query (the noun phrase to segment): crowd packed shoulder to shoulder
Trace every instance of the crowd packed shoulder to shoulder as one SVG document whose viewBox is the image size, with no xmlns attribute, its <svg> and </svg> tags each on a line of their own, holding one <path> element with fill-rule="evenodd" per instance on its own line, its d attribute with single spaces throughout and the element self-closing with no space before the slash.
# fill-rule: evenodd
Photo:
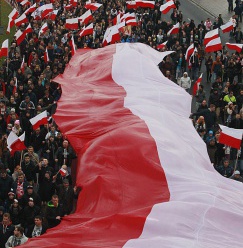
<svg viewBox="0 0 243 248">
<path fill-rule="evenodd" d="M 170 15 L 170 21 L 166 20 L 160 11 L 160 6 L 166 1 L 162 0 L 156 1 L 154 9 L 144 8 L 126 9 L 126 1 L 115 1 L 101 0 L 102 6 L 97 10 L 92 12 L 94 27 L 94 34 L 82 37 L 78 34 L 83 25 L 79 24 L 79 30 L 69 30 L 65 28 L 66 19 L 78 17 L 85 13 L 85 1 L 77 0 L 77 7 L 65 8 L 70 2 L 65 0 L 59 1 L 52 1 L 54 9 L 59 11 L 54 21 L 48 18 L 36 19 L 27 14 L 28 22 L 15 28 L 24 31 L 29 23 L 32 28 L 33 32 L 26 34 L 25 40 L 18 45 L 15 36 L 11 42 L 8 57 L 4 60 L 0 69 L 0 154 L 0 248 L 17 246 L 24 243 L 31 237 L 41 236 L 48 229 L 59 224 L 63 216 L 70 214 L 73 210 L 73 199 L 77 197 L 78 189 L 72 186 L 71 167 L 72 161 L 76 156 L 68 141 L 64 139 L 53 119 L 40 128 L 33 130 L 29 120 L 46 109 L 51 117 L 56 108 L 56 102 L 61 98 L 61 88 L 53 79 L 64 72 L 65 68 L 72 56 L 70 42 L 72 34 L 77 48 L 101 48 L 106 29 L 113 25 L 113 21 L 118 13 L 134 12 L 137 20 L 137 26 L 127 26 L 120 32 L 121 42 L 142 42 L 154 48 L 167 41 L 166 45 L 160 51 L 171 50 L 176 51 L 163 60 L 159 65 L 161 72 L 189 92 L 193 83 L 198 77 L 204 62 L 207 70 L 207 82 L 212 83 L 212 91 L 208 101 L 202 84 L 196 94 L 197 111 L 194 115 L 199 117 L 195 122 L 196 129 L 201 137 L 207 143 L 211 161 L 222 175 L 228 177 L 232 175 L 232 168 L 226 162 L 222 165 L 221 161 L 226 157 L 230 159 L 235 153 L 217 143 L 217 123 L 223 123 L 236 128 L 242 128 L 243 122 L 242 106 L 243 102 L 242 71 L 243 54 L 229 54 L 225 47 L 215 55 L 205 56 L 203 41 L 206 32 L 218 27 L 224 23 L 220 14 L 213 22 L 207 17 L 197 25 L 193 20 L 186 22 L 180 9 L 180 0 L 175 0 L 176 7 Z M 7 147 L 7 136 L 12 131 L 18 136 L 25 132 L 25 145 L 29 148 L 22 153 L 16 152 L 12 157 Z M 242 42 L 243 36 L 238 24 L 242 19 L 242 4 L 236 0 L 235 14 L 231 19 L 234 24 L 234 29 L 231 33 L 231 38 L 238 43 Z M 197 50 L 188 61 L 184 60 L 187 48 L 193 43 Z M 30 6 L 11 1 L 12 5 L 18 9 L 20 15 Z M 180 23 L 179 34 L 167 36 L 167 32 L 178 22 Z M 36 1 L 37 7 L 49 3 L 49 0 Z M 44 33 L 39 33 L 40 29 L 46 21 L 48 28 Z M 238 172 L 233 179 L 240 178 L 239 173 L 243 173 L 243 162 Z M 49 61 L 45 62 L 44 55 L 47 49 Z M 231 4 L 229 0 L 229 11 L 233 11 Z"/>
</svg>

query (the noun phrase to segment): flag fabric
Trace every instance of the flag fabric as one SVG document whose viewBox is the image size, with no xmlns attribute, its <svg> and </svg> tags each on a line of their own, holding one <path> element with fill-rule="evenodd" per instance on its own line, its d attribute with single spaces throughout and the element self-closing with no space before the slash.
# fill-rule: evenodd
<svg viewBox="0 0 243 248">
<path fill-rule="evenodd" d="M 126 8 L 129 9 L 136 9 L 137 8 L 136 1 L 126 1 Z"/>
<path fill-rule="evenodd" d="M 46 22 L 42 25 L 42 26 L 39 31 L 39 36 L 44 33 L 48 30 L 48 26 Z"/>
<path fill-rule="evenodd" d="M 195 95 L 196 97 L 196 94 L 199 88 L 199 86 L 202 80 L 203 73 L 202 72 L 200 76 L 194 84 L 193 87 L 193 93 L 192 91 L 194 97 Z"/>
<path fill-rule="evenodd" d="M 79 34 L 80 38 L 81 37 L 88 35 L 93 35 L 93 23 L 92 23 L 86 27 L 84 29 L 83 28 Z"/>
<path fill-rule="evenodd" d="M 2 44 L 2 46 L 0 52 L 0 57 L 8 57 L 8 51 L 9 41 L 7 38 Z"/>
<path fill-rule="evenodd" d="M 75 30 L 79 29 L 79 19 L 77 18 L 73 18 L 69 19 L 66 19 L 65 28 L 68 29 Z"/>
<path fill-rule="evenodd" d="M 27 0 L 23 0 L 23 1 L 19 3 L 23 6 L 28 6 L 32 4 Z"/>
<path fill-rule="evenodd" d="M 59 171 L 60 175 L 63 177 L 67 175 L 67 171 L 65 169 L 61 168 Z"/>
<path fill-rule="evenodd" d="M 229 48 L 227 49 L 238 51 L 236 52 L 241 53 L 243 46 L 243 44 L 233 43 L 228 43 L 227 41 L 226 46 Z"/>
<path fill-rule="evenodd" d="M 85 5 L 85 8 L 90 10 L 95 11 L 102 6 L 102 4 L 96 3 L 92 3 L 89 1 L 87 1 Z"/>
<path fill-rule="evenodd" d="M 15 19 L 15 24 L 18 28 L 23 22 L 24 24 L 28 22 L 28 18 L 27 18 L 25 13 L 23 13 L 19 18 Z"/>
<path fill-rule="evenodd" d="M 168 40 L 164 42 L 158 45 L 157 44 L 157 49 L 163 49 L 166 45 L 168 41 Z"/>
<path fill-rule="evenodd" d="M 153 9 L 155 5 L 155 1 L 151 1 L 141 0 L 135 0 L 137 8 L 138 7 L 145 8 L 149 8 Z"/>
<path fill-rule="evenodd" d="M 240 230 L 243 226 L 242 183 L 222 177 L 211 164 L 204 141 L 199 136 L 188 117 L 191 112 L 191 96 L 177 85 L 172 82 L 159 71 L 157 66 L 169 52 L 159 52 L 144 44 L 136 43 L 121 43 L 98 49 L 90 50 L 80 49 L 70 61 L 63 74 L 56 77 L 55 81 L 62 86 L 62 97 L 54 115 L 55 121 L 78 154 L 76 174 L 76 185 L 82 187 L 77 202 L 76 212 L 63 218 L 59 226 L 49 230 L 44 239 L 30 239 L 23 247 L 43 247 L 114 248 L 174 248 L 203 247 L 207 248 L 230 247 L 242 247 L 242 242 Z"/>
<path fill-rule="evenodd" d="M 34 4 L 27 9 L 24 13 L 27 15 L 33 13 L 36 9 L 37 7 L 35 2 Z"/>
<path fill-rule="evenodd" d="M 23 32 L 20 30 L 19 30 L 15 33 L 14 37 L 15 35 L 16 39 L 17 45 L 19 45 L 24 41 L 25 37 L 25 32 Z"/>
<path fill-rule="evenodd" d="M 18 137 L 13 131 L 11 131 L 7 139 L 7 145 L 11 155 L 13 156 L 16 151 L 20 151 L 26 149 L 26 147 L 24 143 L 25 137 L 25 131 L 22 135 Z"/>
<path fill-rule="evenodd" d="M 177 24 L 173 25 L 173 26 L 167 33 L 168 37 L 170 35 L 179 33 L 180 23 L 178 22 Z"/>
<path fill-rule="evenodd" d="M 24 31 L 25 34 L 32 33 L 33 31 L 33 30 L 30 23 L 29 23 L 25 30 Z"/>
<path fill-rule="evenodd" d="M 164 4 L 160 6 L 160 10 L 163 14 L 167 14 L 171 9 L 176 9 L 176 5 L 175 5 L 174 1 L 169 1 Z"/>
<path fill-rule="evenodd" d="M 105 46 L 109 44 L 110 42 L 110 44 L 114 44 L 116 42 L 120 41 L 120 35 L 118 25 L 113 25 L 115 26 L 112 26 L 108 28 L 107 29 L 104 35 L 103 44 L 103 46 Z"/>
<path fill-rule="evenodd" d="M 73 35 L 72 35 L 71 39 L 69 43 L 71 49 L 71 53 L 73 57 L 76 52 L 76 48 Z"/>
<path fill-rule="evenodd" d="M 50 61 L 48 53 L 47 46 L 44 53 L 44 60 L 46 64 Z"/>
<path fill-rule="evenodd" d="M 5 32 L 10 33 L 10 29 L 14 26 L 15 22 L 14 22 L 16 18 L 17 18 L 19 14 L 17 10 L 14 8 L 8 16 L 9 20 L 7 30 L 7 31 Z"/>
<path fill-rule="evenodd" d="M 77 0 L 71 0 L 69 1 L 70 3 L 73 7 L 77 7 Z"/>
<path fill-rule="evenodd" d="M 41 126 L 41 125 L 48 124 L 47 112 L 46 110 L 41 113 L 30 119 L 30 123 L 32 124 L 33 130 L 35 130 Z"/>
<path fill-rule="evenodd" d="M 91 20 L 92 22 L 93 18 L 90 10 L 86 11 L 82 16 L 78 17 L 78 18 L 80 22 L 86 24 L 84 25 L 88 25 Z"/>
<path fill-rule="evenodd" d="M 186 51 L 185 57 L 186 61 L 189 61 L 190 58 L 193 53 L 194 49 L 194 43 L 192 43 L 188 48 Z"/>
<path fill-rule="evenodd" d="M 243 133 L 243 129 L 237 129 L 226 127 L 228 126 L 219 125 L 221 130 L 219 139 L 219 143 L 224 144 L 233 148 L 240 149 L 241 145 L 242 137 Z"/>
<path fill-rule="evenodd" d="M 23 74 L 25 70 L 24 66 L 25 60 L 25 55 L 23 55 L 23 57 L 20 69 L 21 69 L 21 71 Z"/>
<path fill-rule="evenodd" d="M 217 28 L 215 29 L 210 31 L 205 34 L 204 41 L 204 45 L 206 45 L 212 40 L 219 37 L 219 29 Z"/>
<path fill-rule="evenodd" d="M 135 19 L 137 18 L 132 18 L 134 19 L 130 19 L 125 22 L 126 25 L 135 26 L 139 25 L 138 24 L 137 20 Z"/>
<path fill-rule="evenodd" d="M 50 19 L 53 21 L 54 21 L 58 13 L 58 10 L 54 10 L 54 11 L 50 13 L 49 18 Z"/>
<path fill-rule="evenodd" d="M 209 53 L 210 52 L 215 52 L 221 50 L 222 50 L 223 47 L 222 46 L 220 37 L 219 37 L 217 38 L 216 38 L 208 42 L 205 48 L 205 51 Z"/>
<path fill-rule="evenodd" d="M 220 30 L 221 29 L 223 33 L 230 32 L 232 29 L 233 31 L 234 26 L 233 22 L 231 20 L 225 24 L 220 26 Z"/>
</svg>

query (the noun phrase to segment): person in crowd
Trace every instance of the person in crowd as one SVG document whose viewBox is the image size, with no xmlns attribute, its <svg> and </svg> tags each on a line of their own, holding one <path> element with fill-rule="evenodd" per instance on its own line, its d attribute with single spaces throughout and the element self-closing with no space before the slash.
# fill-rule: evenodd
<svg viewBox="0 0 243 248">
<path fill-rule="evenodd" d="M 183 73 L 183 77 L 180 78 L 180 86 L 188 92 L 189 92 L 189 91 L 191 87 L 191 80 L 189 76 L 188 78 L 188 74 L 189 73 L 185 72 Z"/>
<path fill-rule="evenodd" d="M 0 168 L 0 199 L 4 200 L 3 201 L 7 199 L 8 197 L 8 192 L 10 192 L 13 182 L 13 181 L 12 177 L 7 174 L 7 170 L 4 168 Z"/>
<path fill-rule="evenodd" d="M 29 202 L 29 199 L 33 199 L 34 202 L 36 206 L 41 207 L 41 199 L 39 195 L 34 191 L 34 189 L 33 185 L 29 185 L 28 184 L 27 189 L 25 193 L 22 198 L 21 203 L 23 207 L 27 206 Z"/>
<path fill-rule="evenodd" d="M 235 181 L 239 181 L 239 182 L 243 183 L 243 179 L 240 174 L 240 171 L 239 170 L 235 170 L 235 171 L 231 177 L 229 178 L 235 180 Z"/>
<path fill-rule="evenodd" d="M 14 199 L 13 203 L 10 207 L 9 211 L 10 217 L 11 215 L 12 224 L 16 226 L 17 225 L 21 225 L 23 216 L 23 209 L 20 204 L 18 200 L 16 199 Z"/>
<path fill-rule="evenodd" d="M 24 228 L 20 226 L 16 226 L 14 230 L 14 234 L 11 236 L 10 236 L 5 245 L 5 248 L 10 248 L 19 246 L 27 242 L 28 240 L 29 239 L 25 236 L 24 232 Z"/>
<path fill-rule="evenodd" d="M 43 225 L 43 217 L 39 215 L 38 215 L 36 216 L 35 216 L 34 220 L 34 224 L 30 225 L 28 228 L 28 230 L 26 236 L 29 238 L 38 237 L 45 233 L 46 233 L 47 227 L 44 223 Z"/>
<path fill-rule="evenodd" d="M 0 224 L 0 248 L 5 248 L 5 245 L 9 238 L 9 237 L 13 235 L 14 231 L 14 226 L 11 221 L 9 213 L 4 213 L 3 215 L 3 219 L 1 223 Z"/>
<path fill-rule="evenodd" d="M 228 178 L 231 177 L 234 171 L 234 169 L 232 165 L 231 165 L 229 160 L 228 159 L 224 159 L 223 164 L 223 165 L 217 167 L 216 170 L 223 176 Z"/>
</svg>

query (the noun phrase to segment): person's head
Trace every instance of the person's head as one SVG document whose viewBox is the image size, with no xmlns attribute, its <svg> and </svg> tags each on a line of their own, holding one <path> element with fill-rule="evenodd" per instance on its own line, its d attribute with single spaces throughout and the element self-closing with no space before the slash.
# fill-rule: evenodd
<svg viewBox="0 0 243 248">
<path fill-rule="evenodd" d="M 20 226 L 15 226 L 14 232 L 14 236 L 19 237 L 21 237 L 22 236 L 24 232 L 24 228 Z"/>
<path fill-rule="evenodd" d="M 50 171 L 46 171 L 45 174 L 45 178 L 50 179 L 51 177 L 51 172 Z"/>
<path fill-rule="evenodd" d="M 27 153 L 24 158 L 25 164 L 29 164 L 30 162 L 30 157 Z"/>
<path fill-rule="evenodd" d="M 67 148 L 69 143 L 67 140 L 64 140 L 63 143 L 63 148 Z"/>
<path fill-rule="evenodd" d="M 30 97 L 28 96 L 25 97 L 25 102 L 28 102 L 26 103 L 30 102 Z"/>
<path fill-rule="evenodd" d="M 27 188 L 27 193 L 30 195 L 34 194 L 33 193 L 33 186 L 32 185 L 28 185 Z"/>
<path fill-rule="evenodd" d="M 215 111 L 215 105 L 214 104 L 210 104 L 210 109 L 211 111 Z"/>
<path fill-rule="evenodd" d="M 29 154 L 33 154 L 34 153 L 34 149 L 33 146 L 29 146 L 28 148 L 28 152 Z"/>
<path fill-rule="evenodd" d="M 240 171 L 236 170 L 234 173 L 234 177 L 237 179 L 240 178 Z"/>
<path fill-rule="evenodd" d="M 35 216 L 34 220 L 35 224 L 37 227 L 41 227 L 42 226 L 42 222 L 43 220 L 41 216 L 40 215 L 36 215 L 38 216 Z"/>
<path fill-rule="evenodd" d="M 202 91 L 203 91 L 204 87 L 203 85 L 199 84 L 199 90 Z"/>
<path fill-rule="evenodd" d="M 7 177 L 7 173 L 6 169 L 2 168 L 0 171 L 0 177 L 2 178 L 6 178 Z"/>
<path fill-rule="evenodd" d="M 201 104 L 203 106 L 207 106 L 207 101 L 205 100 L 203 100 Z"/>
<path fill-rule="evenodd" d="M 69 180 L 68 179 L 64 179 L 63 182 L 63 184 L 64 188 L 68 188 L 69 186 Z"/>
<path fill-rule="evenodd" d="M 4 213 L 3 215 L 3 219 L 2 223 L 5 225 L 9 225 L 11 221 L 10 220 L 10 214 L 8 213 Z"/>
<path fill-rule="evenodd" d="M 211 129 L 209 132 L 209 136 L 213 136 L 213 131 Z"/>
<path fill-rule="evenodd" d="M 234 96 L 233 95 L 233 91 L 230 91 L 229 94 L 230 97 Z"/>
<path fill-rule="evenodd" d="M 228 159 L 224 159 L 223 163 L 224 167 L 228 167 L 229 165 L 229 160 Z"/>
<path fill-rule="evenodd" d="M 24 179 L 25 177 L 23 172 L 19 172 L 21 173 L 18 173 L 18 182 L 22 183 L 23 181 L 24 183 Z"/>
<path fill-rule="evenodd" d="M 188 74 L 187 72 L 184 72 L 183 75 L 184 78 L 187 78 Z"/>
<path fill-rule="evenodd" d="M 48 166 L 49 161 L 47 160 L 49 159 L 43 158 L 42 162 L 44 167 Z"/>
<path fill-rule="evenodd" d="M 19 206 L 19 203 L 17 199 L 14 199 L 13 203 L 13 207 L 16 208 Z"/>
<path fill-rule="evenodd" d="M 59 199 L 57 195 L 53 195 L 52 198 L 52 202 L 55 207 L 57 207 L 59 202 Z"/>
<path fill-rule="evenodd" d="M 29 198 L 28 203 L 29 206 L 32 207 L 34 206 L 34 202 L 33 198 Z"/>
</svg>

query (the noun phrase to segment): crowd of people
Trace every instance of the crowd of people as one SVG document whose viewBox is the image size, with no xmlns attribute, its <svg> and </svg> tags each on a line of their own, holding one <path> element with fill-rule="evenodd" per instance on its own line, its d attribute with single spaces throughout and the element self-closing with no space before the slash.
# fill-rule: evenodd
<svg viewBox="0 0 243 248">
<path fill-rule="evenodd" d="M 204 37 L 207 32 L 222 25 L 223 20 L 220 14 L 213 22 L 208 18 L 197 23 L 185 17 L 180 9 L 180 0 L 175 0 L 176 9 L 171 11 L 170 20 L 166 20 L 160 10 L 160 6 L 167 1 L 157 0 L 154 9 L 146 8 L 126 9 L 126 1 L 101 1 L 102 5 L 98 10 L 92 12 L 94 27 L 93 35 L 82 37 L 78 36 L 82 25 L 76 30 L 65 29 L 65 19 L 81 16 L 86 10 L 84 6 L 86 1 L 77 1 L 77 6 L 65 8 L 71 2 L 66 1 L 52 1 L 53 7 L 59 11 L 54 21 L 48 18 L 35 20 L 29 13 L 27 22 L 16 28 L 24 31 L 30 22 L 33 32 L 27 34 L 23 42 L 17 46 L 16 37 L 12 39 L 7 59 L 3 60 L 0 70 L 0 162 L 0 248 L 17 246 L 26 242 L 29 238 L 39 236 L 51 228 L 59 224 L 63 216 L 70 214 L 74 210 L 73 201 L 77 196 L 79 191 L 72 182 L 71 171 L 72 161 L 76 155 L 68 141 L 59 130 L 52 116 L 56 108 L 56 103 L 61 96 L 61 88 L 53 79 L 64 72 L 65 68 L 72 56 L 72 50 L 69 42 L 73 34 L 76 47 L 96 49 L 103 47 L 103 40 L 106 29 L 112 25 L 118 13 L 134 12 L 136 16 L 137 26 L 125 26 L 120 32 L 120 42 L 143 42 L 155 49 L 167 40 L 167 44 L 159 50 L 171 50 L 176 51 L 161 62 L 159 66 L 162 73 L 190 93 L 194 83 L 205 66 L 206 70 L 206 82 L 202 83 L 196 93 L 196 112 L 192 114 L 193 122 L 198 133 L 207 145 L 209 156 L 213 165 L 222 175 L 242 182 L 243 166 L 243 154 L 218 142 L 219 132 L 218 124 L 222 123 L 233 128 L 243 128 L 243 94 L 242 75 L 243 53 L 230 53 L 226 47 L 214 54 L 206 54 L 203 43 Z M 239 24 L 241 20 L 243 4 L 239 1 L 235 0 L 235 8 L 232 7 L 232 0 L 228 0 L 229 4 L 229 11 L 235 11 L 231 19 L 235 25 L 234 30 L 229 34 L 236 43 L 241 43 L 243 39 Z M 7 137 L 12 130 L 18 137 L 25 131 L 25 140 L 26 150 L 11 155 L 7 146 Z M 33 130 L 30 119 L 46 109 L 49 115 L 49 123 Z M 20 15 L 30 6 L 12 0 L 11 5 L 18 10 Z M 197 49 L 187 62 L 184 54 L 192 42 Z M 180 22 L 180 30 L 178 34 L 167 36 L 167 33 L 176 22 Z M 45 21 L 49 27 L 43 34 L 39 34 L 39 30 Z M 236 169 L 229 163 L 239 155 L 239 163 Z M 211 88 L 209 99 L 204 89 L 204 84 L 210 84 Z M 51 2 L 48 0 L 36 1 L 37 7 Z M 49 62 L 45 62 L 44 55 L 47 48 Z"/>
</svg>

